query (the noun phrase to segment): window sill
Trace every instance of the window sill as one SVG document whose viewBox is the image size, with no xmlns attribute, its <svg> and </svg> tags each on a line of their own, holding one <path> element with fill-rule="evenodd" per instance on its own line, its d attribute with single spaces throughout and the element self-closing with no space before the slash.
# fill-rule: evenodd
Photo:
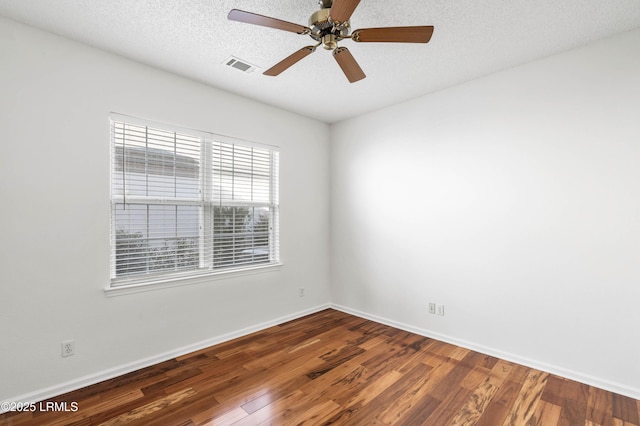
<svg viewBox="0 0 640 426">
<path fill-rule="evenodd" d="M 239 269 L 232 269 L 196 275 L 174 277 L 152 281 L 137 281 L 132 280 L 130 284 L 121 282 L 117 285 L 110 284 L 104 289 L 106 297 L 111 297 L 150 291 L 174 287 L 205 283 L 214 280 L 227 279 L 242 276 L 252 275 L 281 270 L 282 263 L 271 264 Z"/>
</svg>

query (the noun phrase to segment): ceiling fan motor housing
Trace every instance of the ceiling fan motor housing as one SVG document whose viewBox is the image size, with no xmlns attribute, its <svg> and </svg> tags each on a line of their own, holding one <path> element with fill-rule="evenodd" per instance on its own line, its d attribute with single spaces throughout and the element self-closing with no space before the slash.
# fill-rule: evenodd
<svg viewBox="0 0 640 426">
<path fill-rule="evenodd" d="M 336 43 L 349 35 L 350 25 L 349 21 L 345 22 L 336 28 L 329 18 L 330 14 L 330 8 L 323 8 L 312 14 L 309 20 L 309 27 L 311 30 L 310 36 L 315 40 L 322 43 L 324 48 L 328 50 L 336 49 L 337 45 Z M 321 4 L 325 2 L 321 0 Z M 327 1 L 331 4 L 331 0 Z"/>
</svg>

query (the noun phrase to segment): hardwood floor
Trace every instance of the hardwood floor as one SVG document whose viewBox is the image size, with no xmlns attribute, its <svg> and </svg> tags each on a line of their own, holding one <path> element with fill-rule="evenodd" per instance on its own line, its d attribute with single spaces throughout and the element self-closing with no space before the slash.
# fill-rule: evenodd
<svg viewBox="0 0 640 426">
<path fill-rule="evenodd" d="M 0 425 L 287 425 L 291 424 L 382 425 L 565 425 L 640 426 L 640 401 L 465 349 L 332 310 L 321 312 L 63 395 L 44 403 L 44 409 L 65 406 L 71 410 L 77 402 L 77 411 L 60 412 L 8 413 L 0 416 Z"/>
</svg>

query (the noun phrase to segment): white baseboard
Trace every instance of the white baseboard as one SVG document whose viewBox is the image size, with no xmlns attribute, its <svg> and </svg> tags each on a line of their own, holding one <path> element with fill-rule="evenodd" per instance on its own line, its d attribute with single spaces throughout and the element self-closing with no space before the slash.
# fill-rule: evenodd
<svg viewBox="0 0 640 426">
<path fill-rule="evenodd" d="M 147 367 L 240 337 L 330 308 L 406 331 L 452 344 L 529 367 L 543 371 L 636 399 L 640 399 L 640 390 L 588 375 L 519 356 L 463 340 L 367 313 L 358 310 L 335 304 L 326 304 L 261 323 L 190 345 L 103 371 L 33 392 L 6 399 L 15 402 L 38 402 Z M 0 415 L 5 411 L 0 410 Z"/>
<path fill-rule="evenodd" d="M 330 304 L 331 308 L 366 319 L 434 339 L 448 343 L 498 358 L 559 376 L 635 399 L 640 400 L 640 389 L 631 387 L 560 367 L 508 353 L 488 347 L 431 331 L 367 313 L 358 310 L 335 304 Z"/>
<path fill-rule="evenodd" d="M 63 383 L 26 394 L 6 399 L 6 401 L 28 403 L 41 401 L 76 390 L 147 367 L 181 356 L 203 349 L 260 331 L 331 307 L 329 303 L 319 306 L 251 326 L 173 350 L 102 371 Z M 0 408 L 0 414 L 7 411 Z"/>
</svg>

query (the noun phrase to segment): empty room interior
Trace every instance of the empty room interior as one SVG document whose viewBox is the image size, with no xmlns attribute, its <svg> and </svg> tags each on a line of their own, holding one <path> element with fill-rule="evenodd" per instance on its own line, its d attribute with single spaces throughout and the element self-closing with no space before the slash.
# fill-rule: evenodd
<svg viewBox="0 0 640 426">
<path fill-rule="evenodd" d="M 636 0 L 475 2 L 350 0 L 214 1 L 77 1 L 0 0 L 0 269 L 0 403 L 0 424 L 436 424 L 640 425 L 640 3 Z"/>
</svg>

